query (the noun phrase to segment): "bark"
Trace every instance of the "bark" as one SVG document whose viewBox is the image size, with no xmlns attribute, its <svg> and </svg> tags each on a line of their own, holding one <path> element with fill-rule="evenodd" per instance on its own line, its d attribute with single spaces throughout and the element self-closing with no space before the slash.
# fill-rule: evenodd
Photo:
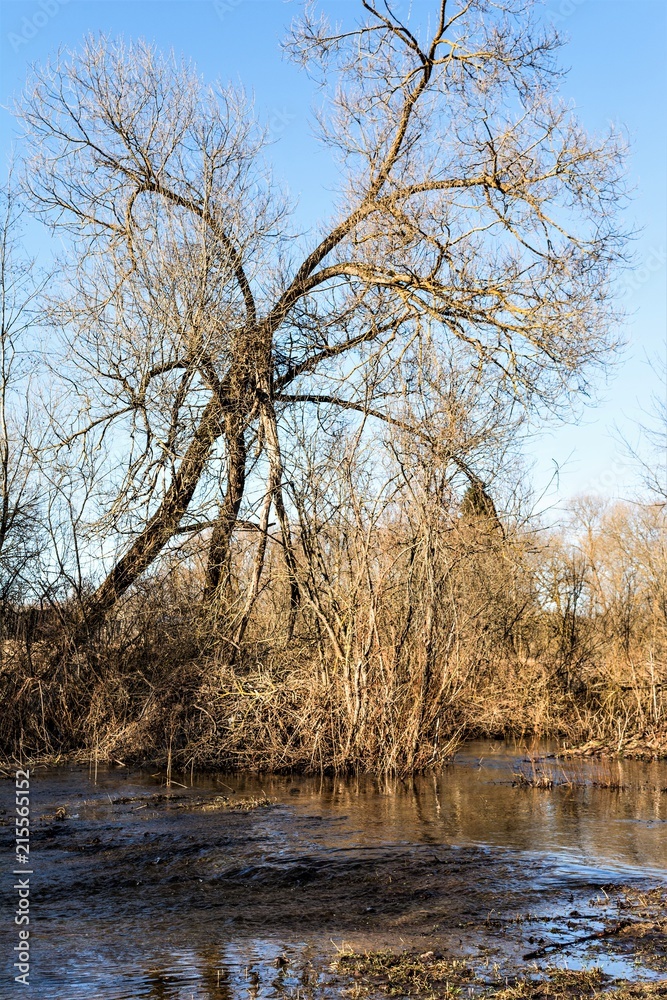
<svg viewBox="0 0 667 1000">
<path fill-rule="evenodd" d="M 244 428 L 244 418 L 238 412 L 227 416 L 225 430 L 228 453 L 228 477 L 226 493 L 212 535 L 209 550 L 204 593 L 204 602 L 210 602 L 223 593 L 229 586 L 231 571 L 231 539 L 233 530 L 237 521 L 245 486 L 247 452 Z"/>
<path fill-rule="evenodd" d="M 175 532 L 194 494 L 214 444 L 224 430 L 225 414 L 222 400 L 217 395 L 212 397 L 204 410 L 198 427 L 168 490 L 160 506 L 128 551 L 118 562 L 86 604 L 85 626 L 89 629 L 96 627 L 116 602 L 136 581 L 157 556 Z"/>
<path fill-rule="evenodd" d="M 266 554 L 270 513 L 273 500 L 274 484 L 270 478 L 264 500 L 258 528 L 259 536 L 253 567 L 253 575 L 249 594 L 238 624 L 235 639 L 236 648 L 238 648 L 242 640 L 249 622 L 251 613 L 260 591 L 260 586 Z"/>
<path fill-rule="evenodd" d="M 284 473 L 275 411 L 271 400 L 266 398 L 263 408 L 263 422 L 266 439 L 266 446 L 271 469 L 271 479 L 274 484 L 273 489 L 274 504 L 281 531 L 283 551 L 290 585 L 290 607 L 288 629 L 288 638 L 292 637 L 298 608 L 300 603 L 300 591 L 297 576 L 297 568 L 288 518 L 283 499 L 282 484 Z"/>
</svg>

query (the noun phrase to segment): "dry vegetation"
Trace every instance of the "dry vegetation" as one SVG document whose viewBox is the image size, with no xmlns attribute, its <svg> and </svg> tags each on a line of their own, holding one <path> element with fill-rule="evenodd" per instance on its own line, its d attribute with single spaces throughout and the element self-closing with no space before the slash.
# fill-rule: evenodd
<svg viewBox="0 0 667 1000">
<path fill-rule="evenodd" d="M 544 736 L 611 752 L 665 754 L 667 743 L 664 697 L 667 589 L 665 514 L 660 508 L 617 506 L 597 509 L 583 504 L 577 513 L 578 543 L 555 536 L 538 541 L 526 531 L 503 534 L 483 516 L 437 511 L 439 526 L 405 517 L 370 533 L 338 528 L 339 551 L 328 555 L 337 572 L 317 577 L 313 554 L 305 543 L 295 545 L 303 591 L 314 596 L 301 607 L 290 635 L 287 580 L 277 567 L 255 608 L 242 643 L 231 659 L 223 628 L 196 599 L 203 572 L 196 557 L 175 559 L 169 575 L 125 599 L 117 614 L 86 649 L 62 647 L 63 623 L 51 617 L 22 640 L 5 640 L 2 676 L 4 755 L 72 754 L 122 762 L 172 759 L 174 768 L 196 765 L 337 771 L 364 769 L 405 772 L 444 760 L 461 739 L 470 736 Z M 331 543 L 332 524 L 318 534 L 320 544 Z M 245 550 L 236 552 L 241 579 Z M 279 560 L 278 546 L 269 555 L 269 563 Z"/>
<path fill-rule="evenodd" d="M 599 969 L 573 970 L 555 967 L 544 971 L 532 970 L 526 974 L 509 977 L 499 977 L 494 984 L 491 971 L 487 976 L 476 975 L 465 962 L 406 954 L 376 953 L 367 955 L 345 955 L 336 963 L 336 970 L 344 980 L 349 977 L 353 982 L 342 991 L 351 1000 L 367 1000 L 374 997 L 412 997 L 430 1000 L 460 997 L 464 995 L 480 997 L 484 1000 L 549 1000 L 626 1000 L 666 996 L 666 983 L 657 981 L 629 982 L 605 976 Z"/>
</svg>

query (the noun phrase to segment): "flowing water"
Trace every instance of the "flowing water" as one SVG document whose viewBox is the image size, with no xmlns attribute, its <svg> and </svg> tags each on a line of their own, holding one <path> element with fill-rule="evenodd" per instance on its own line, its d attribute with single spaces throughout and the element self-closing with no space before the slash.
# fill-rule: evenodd
<svg viewBox="0 0 667 1000">
<path fill-rule="evenodd" d="M 575 968 L 597 963 L 616 976 L 658 976 L 649 959 L 618 946 L 612 938 L 580 942 L 620 912 L 620 886 L 638 890 L 667 885 L 667 763 L 530 760 L 519 748 L 488 742 L 469 744 L 442 773 L 407 781 L 234 775 L 181 776 L 167 788 L 164 775 L 122 769 L 50 768 L 31 772 L 31 986 L 26 990 L 13 984 L 11 951 L 16 942 L 13 839 L 14 782 L 0 781 L 4 913 L 0 933 L 4 969 L 0 997 L 35 996 L 41 1000 L 95 998 L 107 1000 L 227 1000 L 231 998 L 338 996 L 341 988 L 330 978 L 329 965 L 340 949 L 413 949 L 466 957 L 478 967 L 516 968 L 534 950 Z M 272 804 L 244 811 L 226 806 L 252 797 Z"/>
</svg>

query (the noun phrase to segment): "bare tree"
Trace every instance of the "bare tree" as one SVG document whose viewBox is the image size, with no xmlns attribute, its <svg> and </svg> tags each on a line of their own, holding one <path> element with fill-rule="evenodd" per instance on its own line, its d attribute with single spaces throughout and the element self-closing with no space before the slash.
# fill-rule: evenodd
<svg viewBox="0 0 667 1000">
<path fill-rule="evenodd" d="M 36 569 L 41 553 L 40 510 L 40 483 L 38 477 L 37 453 L 39 442 L 39 426 L 30 406 L 30 385 L 34 373 L 35 343 L 30 343 L 35 323 L 40 283 L 34 263 L 22 250 L 22 210 L 10 182 L 0 193 L 0 548 L 0 614 L 12 603 L 35 597 Z"/>
<path fill-rule="evenodd" d="M 536 21 L 532 5 L 521 0 L 439 0 L 429 24 L 404 23 L 391 5 L 361 0 L 358 23 L 333 28 L 309 6 L 294 27 L 287 48 L 296 60 L 323 79 L 326 97 L 319 117 L 321 136 L 339 162 L 340 186 L 333 214 L 309 237 L 296 239 L 289 225 L 289 207 L 267 170 L 264 136 L 242 94 L 232 88 L 206 87 L 193 70 L 145 46 L 89 39 L 78 53 L 63 56 L 35 76 L 21 108 L 32 153 L 25 181 L 35 206 L 54 227 L 72 234 L 63 290 L 52 298 L 52 318 L 64 331 L 60 373 L 71 380 L 75 417 L 59 429 L 62 447 L 85 452 L 107 445 L 98 527 L 129 539 L 88 603 L 90 620 L 98 620 L 154 561 L 177 531 L 211 525 L 205 598 L 214 604 L 227 587 L 231 538 L 238 526 L 254 523 L 258 542 L 248 600 L 257 594 L 271 509 L 276 513 L 294 612 L 300 598 L 284 472 L 288 414 L 327 412 L 395 428 L 419 441 L 452 439 L 437 426 L 444 418 L 434 381 L 423 378 L 422 357 L 447 357 L 455 346 L 473 378 L 508 406 L 560 408 L 586 388 L 592 371 L 607 359 L 616 342 L 610 282 L 625 245 L 616 214 L 623 197 L 622 144 L 615 135 L 589 138 L 557 96 L 556 36 Z M 446 457 L 476 481 L 479 477 L 456 450 Z"/>
</svg>

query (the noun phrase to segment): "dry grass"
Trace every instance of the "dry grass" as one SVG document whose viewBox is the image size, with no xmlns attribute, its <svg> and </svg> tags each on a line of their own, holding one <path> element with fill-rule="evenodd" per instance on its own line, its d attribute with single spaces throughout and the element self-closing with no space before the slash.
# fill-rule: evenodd
<svg viewBox="0 0 667 1000">
<path fill-rule="evenodd" d="M 391 952 L 382 952 L 359 954 L 348 952 L 340 955 L 334 964 L 334 971 L 352 979 L 352 985 L 345 990 L 345 996 L 362 998 L 378 993 L 390 996 L 415 996 L 419 997 L 460 995 L 462 987 L 480 983 L 474 972 L 464 961 L 446 959 L 442 955 L 431 952 L 420 955 L 409 953 L 396 954 Z"/>
<path fill-rule="evenodd" d="M 33 670 L 29 675 L 21 659 L 6 660 L 0 678 L 0 694 L 5 708 L 0 728 L 5 759 L 92 760 L 130 764 L 151 762 L 177 770 L 191 767 L 339 773 L 354 771 L 404 773 L 444 763 L 466 737 L 559 737 L 575 743 L 587 735 L 581 721 L 580 706 L 557 687 L 551 692 L 544 689 L 544 670 L 501 662 L 487 679 L 471 668 L 469 677 L 456 677 L 456 695 L 439 696 L 437 691 L 422 705 L 415 697 L 413 687 L 401 677 L 391 685 L 372 672 L 366 676 L 358 708 L 350 700 L 347 678 L 335 669 L 325 670 L 306 648 L 278 649 L 263 662 L 227 664 L 205 653 L 180 662 L 157 642 L 153 654 L 144 650 L 146 662 L 135 666 L 112 659 L 102 667 L 83 660 L 53 669 L 48 659 L 33 656 Z M 516 784 L 549 789 L 554 779 L 533 762 L 517 771 Z M 622 748 L 640 754 L 659 751 L 634 734 L 635 742 Z M 613 787 L 613 777 L 600 776 L 603 787 Z M 529 698 L 534 690 L 542 692 L 542 702 Z M 598 730 L 604 721 L 596 716 Z"/>
<path fill-rule="evenodd" d="M 265 588 L 258 599 L 240 645 L 233 642 L 248 551 L 238 551 L 236 589 L 214 613 L 202 607 L 196 566 L 177 562 L 128 598 L 97 634 L 75 647 L 68 640 L 68 621 L 77 622 L 76 608 L 30 642 L 6 639 L 0 666 L 0 752 L 5 760 L 40 758 L 159 763 L 170 768 L 221 767 L 279 771 L 408 773 L 444 763 L 465 737 L 556 737 L 579 752 L 667 756 L 667 713 L 662 690 L 667 683 L 667 562 L 657 544 L 664 526 L 662 515 L 637 527 L 635 514 L 600 521 L 583 570 L 557 538 L 536 553 L 531 536 L 519 531 L 502 537 L 486 524 L 444 521 L 438 511 L 412 526 L 399 522 L 360 539 L 350 530 L 344 539 L 309 539 L 300 554 L 302 603 L 292 632 L 286 605 L 287 582 L 277 554 L 269 553 Z M 548 789 L 551 778 L 532 769 L 516 774 L 519 783 Z M 643 527 L 648 548 L 629 548 L 628 532 Z M 316 543 L 324 547 L 318 559 L 305 557 Z M 635 591 L 627 591 L 627 576 L 632 570 Z"/>
<path fill-rule="evenodd" d="M 449 997 L 472 996 L 497 1000 L 574 1000 L 578 998 L 607 998 L 615 1000 L 667 996 L 667 982 L 631 982 L 610 979 L 598 968 L 575 971 L 556 967 L 545 970 L 529 969 L 523 974 L 511 977 L 495 976 L 494 970 L 483 973 L 476 972 L 465 962 L 429 952 L 423 954 L 382 952 L 359 954 L 348 952 L 341 955 L 334 964 L 334 970 L 343 982 L 342 993 L 353 1000 L 365 1000 L 372 997 L 412 997 L 428 1000 Z"/>
</svg>

